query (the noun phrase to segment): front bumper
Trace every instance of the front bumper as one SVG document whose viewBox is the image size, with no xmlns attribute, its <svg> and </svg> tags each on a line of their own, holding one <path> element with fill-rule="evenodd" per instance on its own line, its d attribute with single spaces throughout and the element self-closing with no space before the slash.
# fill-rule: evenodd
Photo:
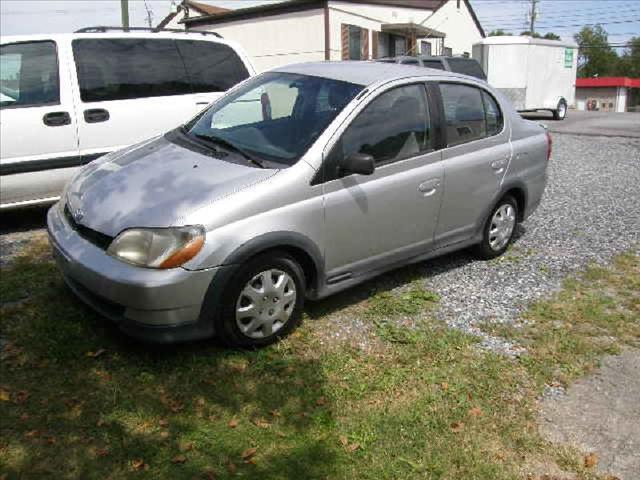
<svg viewBox="0 0 640 480">
<path fill-rule="evenodd" d="M 60 210 L 57 204 L 48 211 L 47 225 L 50 243 L 57 263 L 67 284 L 76 295 L 95 310 L 115 322 L 119 329 L 132 336 L 147 341 L 166 343 L 204 338 L 213 335 L 213 319 L 201 313 L 206 296 L 211 296 L 210 287 L 214 278 L 223 271 L 225 267 L 193 271 L 177 268 L 165 270 L 157 270 L 133 266 L 111 257 L 101 248 L 95 245 L 74 230 Z"/>
</svg>

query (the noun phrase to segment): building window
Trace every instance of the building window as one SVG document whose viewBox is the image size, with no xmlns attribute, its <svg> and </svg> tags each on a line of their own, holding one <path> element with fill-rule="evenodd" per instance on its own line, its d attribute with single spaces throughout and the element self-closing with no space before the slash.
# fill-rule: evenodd
<svg viewBox="0 0 640 480">
<path fill-rule="evenodd" d="M 432 54 L 432 46 L 430 42 L 422 40 L 421 43 L 420 50 L 421 54 L 427 56 L 431 56 Z"/>
<path fill-rule="evenodd" d="M 443 52 L 444 56 L 452 56 L 452 48 L 448 47 L 444 47 Z"/>
<path fill-rule="evenodd" d="M 362 36 L 360 27 L 349 25 L 349 60 L 360 60 L 362 48 L 361 47 L 361 42 Z"/>
</svg>

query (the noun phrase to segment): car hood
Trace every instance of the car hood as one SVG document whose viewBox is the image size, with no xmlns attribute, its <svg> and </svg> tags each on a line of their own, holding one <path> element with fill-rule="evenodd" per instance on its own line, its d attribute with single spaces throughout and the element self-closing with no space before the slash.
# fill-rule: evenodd
<svg viewBox="0 0 640 480">
<path fill-rule="evenodd" d="M 179 226 L 186 215 L 220 199 L 264 180 L 276 174 L 278 170 L 255 168 L 218 159 L 173 143 L 162 137 L 105 156 L 86 166 L 69 184 L 66 195 L 66 201 L 70 211 L 76 222 L 106 235 L 115 236 L 124 229 L 136 227 L 160 227 Z"/>
</svg>

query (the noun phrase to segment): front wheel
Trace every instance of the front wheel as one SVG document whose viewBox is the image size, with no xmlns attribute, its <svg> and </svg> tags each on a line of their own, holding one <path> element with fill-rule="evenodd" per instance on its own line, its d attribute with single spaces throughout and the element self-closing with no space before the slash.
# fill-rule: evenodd
<svg viewBox="0 0 640 480">
<path fill-rule="evenodd" d="M 561 98 L 559 102 L 556 109 L 552 111 L 554 120 L 562 120 L 566 117 L 567 109 L 567 105 L 565 100 Z"/>
<path fill-rule="evenodd" d="M 483 259 L 491 259 L 499 256 L 503 254 L 512 240 L 517 222 L 518 210 L 518 205 L 514 198 L 510 196 L 504 196 L 498 203 L 492 211 L 483 229 L 483 237 L 481 243 L 476 246 L 476 254 Z"/>
<path fill-rule="evenodd" d="M 219 312 L 215 320 L 215 332 L 224 344 L 233 347 L 261 347 L 272 343 L 291 332 L 297 325 L 301 318 L 305 294 L 305 285 L 304 274 L 298 263 L 287 254 L 274 252 L 257 256 L 240 266 L 228 285 L 222 298 Z"/>
</svg>

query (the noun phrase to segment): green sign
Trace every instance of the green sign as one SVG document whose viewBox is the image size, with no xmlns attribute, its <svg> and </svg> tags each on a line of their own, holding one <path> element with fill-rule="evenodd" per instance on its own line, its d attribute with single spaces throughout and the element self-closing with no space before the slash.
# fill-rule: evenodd
<svg viewBox="0 0 640 480">
<path fill-rule="evenodd" d="M 571 48 L 565 48 L 565 54 L 564 58 L 565 64 L 565 68 L 572 68 L 573 64 L 574 50 Z"/>
</svg>

